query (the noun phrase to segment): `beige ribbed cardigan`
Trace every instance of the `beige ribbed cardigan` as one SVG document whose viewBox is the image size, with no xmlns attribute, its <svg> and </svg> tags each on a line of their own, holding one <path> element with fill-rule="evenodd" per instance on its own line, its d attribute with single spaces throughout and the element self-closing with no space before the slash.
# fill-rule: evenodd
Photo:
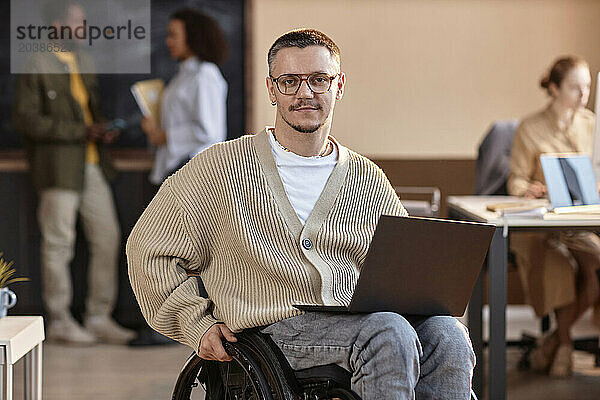
<svg viewBox="0 0 600 400">
<path fill-rule="evenodd" d="M 197 350 L 202 336 L 215 322 L 223 322 L 234 331 L 269 324 L 303 313 L 291 306 L 296 303 L 313 303 L 335 305 L 348 305 L 378 219 L 381 214 L 407 215 L 384 173 L 368 159 L 336 143 L 339 150 L 339 160 L 313 210 L 303 227 L 288 199 L 278 173 L 267 136 L 264 130 L 259 134 L 216 144 L 196 156 L 185 166 L 166 180 L 133 229 L 126 247 L 131 284 L 144 316 L 152 328 Z M 191 275 L 200 275 L 210 298 L 200 298 L 196 280 Z"/>
</svg>

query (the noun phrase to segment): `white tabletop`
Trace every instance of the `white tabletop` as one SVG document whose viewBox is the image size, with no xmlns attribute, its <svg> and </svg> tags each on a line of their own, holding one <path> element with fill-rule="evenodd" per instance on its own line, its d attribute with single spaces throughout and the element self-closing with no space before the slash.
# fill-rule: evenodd
<svg viewBox="0 0 600 400">
<path fill-rule="evenodd" d="M 511 202 L 522 202 L 523 198 L 512 196 L 448 196 L 447 201 L 449 208 L 453 209 L 478 222 L 483 222 L 493 224 L 497 226 L 516 227 L 577 227 L 600 227 L 600 218 L 595 217 L 577 216 L 570 216 L 562 218 L 556 216 L 551 219 L 520 217 L 502 217 L 499 212 L 488 211 L 486 208 L 488 204 Z"/>
<path fill-rule="evenodd" d="M 5 351 L 0 353 L 0 364 L 13 364 L 45 339 L 43 319 L 41 316 L 6 316 L 0 319 L 0 346 L 5 346 Z"/>
</svg>

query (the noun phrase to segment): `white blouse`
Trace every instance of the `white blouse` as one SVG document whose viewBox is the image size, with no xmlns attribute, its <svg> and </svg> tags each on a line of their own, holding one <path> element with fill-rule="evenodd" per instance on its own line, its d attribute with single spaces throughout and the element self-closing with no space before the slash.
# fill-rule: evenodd
<svg viewBox="0 0 600 400">
<path fill-rule="evenodd" d="M 154 184 L 158 185 L 179 165 L 210 146 L 226 139 L 226 103 L 228 86 L 218 67 L 213 63 L 202 61 L 195 57 L 191 57 L 180 64 L 178 73 L 172 79 L 164 90 L 161 104 L 161 128 L 166 131 L 167 140 L 165 144 L 157 148 L 153 169 L 150 175 L 150 181 Z"/>
</svg>

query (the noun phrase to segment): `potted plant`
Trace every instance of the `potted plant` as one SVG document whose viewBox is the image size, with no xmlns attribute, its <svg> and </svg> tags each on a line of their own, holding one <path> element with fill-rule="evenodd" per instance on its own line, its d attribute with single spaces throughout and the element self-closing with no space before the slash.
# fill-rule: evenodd
<svg viewBox="0 0 600 400">
<path fill-rule="evenodd" d="M 4 260 L 2 251 L 0 253 L 0 318 L 6 316 L 8 309 L 12 308 L 16 304 L 17 298 L 14 292 L 7 288 L 9 284 L 29 280 L 28 278 L 18 277 L 12 277 L 16 271 L 13 267 L 12 269 L 13 261 L 8 262 Z"/>
</svg>

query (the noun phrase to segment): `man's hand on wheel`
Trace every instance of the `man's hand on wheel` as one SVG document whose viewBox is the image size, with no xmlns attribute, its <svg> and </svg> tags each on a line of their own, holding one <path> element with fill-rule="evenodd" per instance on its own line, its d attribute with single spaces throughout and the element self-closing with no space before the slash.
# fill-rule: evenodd
<svg viewBox="0 0 600 400">
<path fill-rule="evenodd" d="M 201 339 L 199 350 L 198 354 L 200 358 L 208 360 L 225 361 L 231 361 L 232 359 L 226 352 L 222 344 L 222 339 L 224 338 L 230 342 L 235 342 L 238 340 L 225 324 L 221 324 L 214 325 L 205 332 Z"/>
</svg>

